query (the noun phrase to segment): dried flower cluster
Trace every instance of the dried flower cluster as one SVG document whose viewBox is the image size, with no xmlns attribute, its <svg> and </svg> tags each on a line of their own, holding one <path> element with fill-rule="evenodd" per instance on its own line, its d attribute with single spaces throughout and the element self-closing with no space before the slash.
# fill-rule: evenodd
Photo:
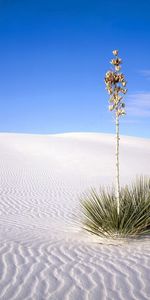
<svg viewBox="0 0 150 300">
<path fill-rule="evenodd" d="M 114 66 L 114 70 L 113 71 L 109 71 L 106 73 L 105 80 L 106 88 L 110 96 L 109 103 L 110 101 L 109 110 L 111 111 L 115 110 L 116 114 L 118 117 L 125 114 L 125 103 L 121 100 L 123 100 L 123 96 L 122 98 L 121 94 L 126 94 L 127 90 L 127 89 L 123 88 L 126 87 L 126 83 L 123 73 L 120 73 L 122 61 L 118 56 L 118 50 L 114 50 L 112 54 L 116 57 L 112 59 L 110 63 Z"/>
</svg>

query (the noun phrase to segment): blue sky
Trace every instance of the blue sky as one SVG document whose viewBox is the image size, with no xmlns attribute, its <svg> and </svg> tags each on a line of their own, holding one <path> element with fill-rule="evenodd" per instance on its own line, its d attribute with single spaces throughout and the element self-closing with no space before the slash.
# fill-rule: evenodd
<svg viewBox="0 0 150 300">
<path fill-rule="evenodd" d="M 150 1 L 109 1 L 77 1 L 19 0 L 0 0 L 0 99 L 1 103 L 0 112 L 0 132 L 48 133 L 75 132 L 80 131 L 113 133 L 115 129 L 112 113 L 108 112 L 108 96 L 105 90 L 104 79 L 105 72 L 110 68 L 111 53 L 113 49 L 119 49 L 123 64 L 122 70 L 128 82 L 128 93 L 125 98 L 127 115 L 121 118 L 121 134 L 150 137 L 150 22 L 149 17 Z"/>
</svg>

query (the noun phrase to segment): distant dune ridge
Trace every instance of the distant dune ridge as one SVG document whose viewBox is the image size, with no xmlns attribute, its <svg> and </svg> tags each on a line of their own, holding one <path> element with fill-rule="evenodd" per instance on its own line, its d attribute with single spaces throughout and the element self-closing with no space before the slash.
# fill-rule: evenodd
<svg viewBox="0 0 150 300">
<path fill-rule="evenodd" d="M 150 299 L 150 252 L 150 238 L 139 240 L 114 243 L 102 241 L 83 232 L 80 226 L 80 213 L 79 196 L 91 186 L 98 188 L 102 185 L 111 185 L 114 179 L 115 165 L 115 136 L 110 134 L 88 133 L 70 133 L 50 135 L 15 134 L 1 133 L 0 138 L 0 268 L 0 300 L 74 300 L 133 299 L 137 300 Z M 120 145 L 120 160 L 121 184 L 130 183 L 138 175 L 150 175 L 150 139 L 121 136 Z"/>
</svg>

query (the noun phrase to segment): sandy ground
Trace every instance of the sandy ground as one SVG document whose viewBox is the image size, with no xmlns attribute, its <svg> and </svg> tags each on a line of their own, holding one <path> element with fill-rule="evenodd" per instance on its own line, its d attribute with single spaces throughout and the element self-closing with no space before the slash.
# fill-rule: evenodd
<svg viewBox="0 0 150 300">
<path fill-rule="evenodd" d="M 150 299 L 150 238 L 139 240 L 119 242 L 105 241 L 92 237 L 81 230 L 79 197 L 91 186 L 98 188 L 102 185 L 112 185 L 114 176 L 115 137 L 109 134 L 87 133 L 74 133 L 55 135 L 2 134 L 0 136 L 0 274 L 0 299 L 5 300 L 83 300 L 101 300 L 105 299 L 116 300 L 123 300 L 132 299 L 137 300 Z M 138 175 L 150 175 L 150 140 L 130 137 L 121 137 L 120 143 L 121 175 L 121 184 L 128 183 Z"/>
</svg>

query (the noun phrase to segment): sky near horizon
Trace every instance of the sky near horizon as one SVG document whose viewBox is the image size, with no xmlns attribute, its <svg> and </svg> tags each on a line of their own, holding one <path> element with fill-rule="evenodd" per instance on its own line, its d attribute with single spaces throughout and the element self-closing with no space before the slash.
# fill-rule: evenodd
<svg viewBox="0 0 150 300">
<path fill-rule="evenodd" d="M 0 0 L 0 99 L 1 103 L 0 114 L 0 132 L 40 133 L 41 134 L 84 131 L 89 132 L 98 132 L 115 133 L 113 114 L 108 111 L 108 96 L 105 89 L 104 78 L 106 71 L 111 68 L 109 62 L 112 57 L 112 49 L 119 49 L 120 56 L 123 60 L 122 70 L 128 82 L 128 92 L 125 98 L 127 115 L 121 118 L 120 127 L 121 134 L 145 137 L 150 138 L 150 19 L 149 15 L 150 7 L 150 1 L 101 1 L 89 1 L 79 0 L 73 1 L 23 0 Z"/>
</svg>

